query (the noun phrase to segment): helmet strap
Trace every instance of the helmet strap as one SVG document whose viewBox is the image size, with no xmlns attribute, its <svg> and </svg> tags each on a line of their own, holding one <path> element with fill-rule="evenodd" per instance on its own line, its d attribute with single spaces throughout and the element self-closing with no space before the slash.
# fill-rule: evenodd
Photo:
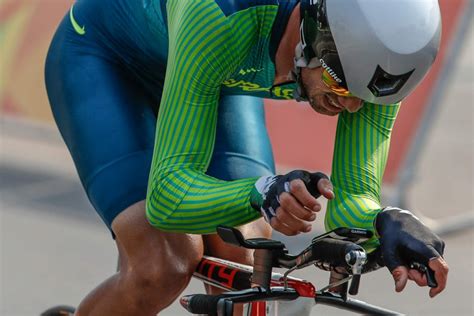
<svg viewBox="0 0 474 316">
<path fill-rule="evenodd" d="M 296 82 L 296 88 L 293 93 L 295 100 L 299 102 L 304 101 L 308 101 L 306 91 L 302 82 L 301 75 L 301 69 L 304 68 L 312 68 L 310 69 L 321 67 L 321 63 L 316 57 L 312 59 L 308 62 L 304 55 L 304 45 L 301 40 L 300 40 L 295 49 L 294 66 L 293 70 L 289 74 L 290 79 Z"/>
</svg>

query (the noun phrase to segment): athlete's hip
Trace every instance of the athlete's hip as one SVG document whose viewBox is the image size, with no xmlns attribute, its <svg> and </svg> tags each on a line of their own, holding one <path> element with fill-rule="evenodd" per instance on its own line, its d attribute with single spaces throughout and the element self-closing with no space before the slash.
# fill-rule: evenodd
<svg viewBox="0 0 474 316">
<path fill-rule="evenodd" d="M 68 11 L 60 24 L 52 41 L 46 67 L 55 69 L 60 68 L 65 69 L 73 65 L 81 64 L 84 59 L 90 60 L 90 56 L 102 59 L 113 64 L 122 70 L 122 74 L 132 76 L 157 98 L 161 95 L 159 89 L 163 84 L 165 75 L 168 45 L 167 34 L 165 28 L 151 27 L 162 23 L 159 19 L 164 19 L 156 8 L 144 5 L 146 1 L 138 0 L 78 0 Z M 53 63 L 52 59 L 57 59 Z M 154 20 L 153 24 L 149 24 Z"/>
<path fill-rule="evenodd" d="M 123 61 L 126 65 L 142 66 L 145 70 L 158 66 L 162 66 L 166 63 L 168 47 L 168 39 L 167 30 L 164 22 L 166 18 L 161 14 L 161 1 L 153 0 L 148 1 L 144 0 L 79 0 L 71 6 L 58 30 L 67 32 L 69 42 L 84 46 L 96 47 L 108 52 L 111 58 Z"/>
</svg>

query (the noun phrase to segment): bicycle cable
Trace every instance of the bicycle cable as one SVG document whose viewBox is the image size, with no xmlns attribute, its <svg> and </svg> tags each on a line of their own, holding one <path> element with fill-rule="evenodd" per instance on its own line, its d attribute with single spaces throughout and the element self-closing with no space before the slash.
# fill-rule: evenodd
<svg viewBox="0 0 474 316">
<path fill-rule="evenodd" d="M 323 292 L 331 288 L 338 286 L 347 282 L 353 278 L 353 275 L 349 275 L 349 276 L 336 282 L 329 284 L 325 287 L 324 287 L 318 291 Z"/>
</svg>

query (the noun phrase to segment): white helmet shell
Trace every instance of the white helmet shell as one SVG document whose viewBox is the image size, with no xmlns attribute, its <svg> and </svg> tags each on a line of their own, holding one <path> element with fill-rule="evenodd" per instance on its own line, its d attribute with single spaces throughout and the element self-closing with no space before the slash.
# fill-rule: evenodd
<svg viewBox="0 0 474 316">
<path fill-rule="evenodd" d="M 386 104 L 397 103 L 406 97 L 422 80 L 427 73 L 434 61 L 439 48 L 441 29 L 441 17 L 437 0 L 327 0 L 327 17 L 342 66 L 348 89 L 351 93 L 364 100 L 374 103 Z M 382 91 L 377 91 L 377 82 L 370 83 L 378 78 L 374 78 L 378 66 L 389 75 L 400 76 L 414 71 L 396 93 L 384 96 Z M 380 74 L 382 80 L 384 75 Z"/>
<path fill-rule="evenodd" d="M 313 16 L 317 10 L 317 17 L 312 17 L 318 26 L 316 33 L 326 32 L 323 39 L 319 34 L 311 45 L 315 56 L 321 63 L 327 64 L 343 82 L 347 89 L 354 95 L 366 101 L 379 104 L 391 104 L 399 102 L 412 92 L 425 76 L 435 60 L 439 48 L 441 33 L 441 17 L 438 0 L 302 0 L 302 8 L 311 8 Z M 332 35 L 329 45 L 320 41 L 327 41 Z M 302 29 L 305 22 L 302 15 Z"/>
</svg>

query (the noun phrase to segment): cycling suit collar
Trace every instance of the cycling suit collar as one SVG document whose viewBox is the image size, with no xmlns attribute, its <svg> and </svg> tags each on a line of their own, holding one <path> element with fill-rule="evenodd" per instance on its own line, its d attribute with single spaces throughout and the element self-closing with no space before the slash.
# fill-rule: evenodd
<svg viewBox="0 0 474 316">
<path fill-rule="evenodd" d="M 294 8 L 300 2 L 297 0 L 289 0 L 285 1 L 278 1 L 278 12 L 272 27 L 269 49 L 269 53 L 271 61 L 275 64 L 275 58 L 277 51 L 279 45 L 283 36 L 284 32 Z"/>
</svg>

